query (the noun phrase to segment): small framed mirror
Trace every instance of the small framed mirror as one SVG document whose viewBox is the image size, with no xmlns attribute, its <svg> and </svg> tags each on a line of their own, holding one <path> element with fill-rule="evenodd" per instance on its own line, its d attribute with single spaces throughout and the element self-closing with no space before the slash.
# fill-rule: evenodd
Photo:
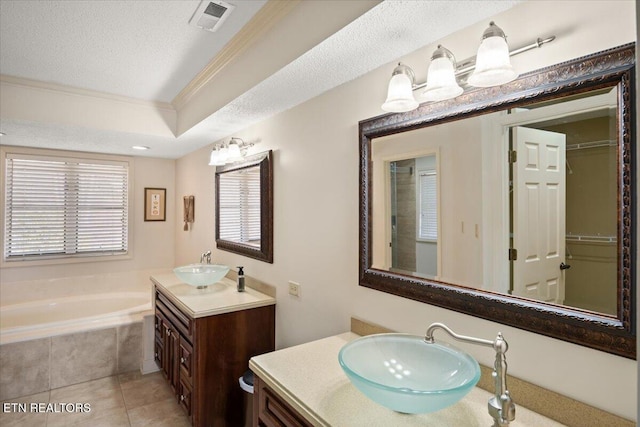
<svg viewBox="0 0 640 427">
<path fill-rule="evenodd" d="M 246 157 L 242 161 L 227 165 L 217 167 L 215 175 L 215 235 L 217 248 L 223 250 L 239 254 L 273 264 L 273 179 L 272 150 Z"/>
</svg>

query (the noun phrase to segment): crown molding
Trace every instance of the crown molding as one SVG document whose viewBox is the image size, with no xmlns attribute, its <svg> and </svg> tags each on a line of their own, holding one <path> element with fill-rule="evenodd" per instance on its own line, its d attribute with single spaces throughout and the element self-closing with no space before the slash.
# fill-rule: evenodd
<svg viewBox="0 0 640 427">
<path fill-rule="evenodd" d="M 175 138 L 177 114 L 172 105 L 165 102 L 149 101 L 58 84 L 4 75 L 0 75 L 0 105 L 2 119 L 45 123 L 136 134 L 150 135 L 169 138 Z"/>
<path fill-rule="evenodd" d="M 85 89 L 59 84 L 0 74 L 0 83 L 24 88 L 41 90 L 54 93 L 77 96 L 124 103 L 135 106 L 166 110 L 172 112 L 176 111 L 170 103 L 155 101 L 149 101 L 97 91 Z"/>
<path fill-rule="evenodd" d="M 231 62 L 240 55 L 266 32 L 293 9 L 302 0 L 269 0 L 254 16 L 231 40 L 207 66 L 172 100 L 171 104 L 178 111 L 187 104 L 192 97 L 196 94 L 222 70 Z"/>
</svg>

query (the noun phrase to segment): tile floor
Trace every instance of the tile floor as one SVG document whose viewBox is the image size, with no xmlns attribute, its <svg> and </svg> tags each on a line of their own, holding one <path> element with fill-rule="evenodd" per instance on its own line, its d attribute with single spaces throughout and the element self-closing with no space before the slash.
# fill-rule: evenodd
<svg viewBox="0 0 640 427">
<path fill-rule="evenodd" d="M 89 381 L 3 402 L 0 414 L 0 426 L 5 427 L 19 426 L 24 427 L 68 427 L 75 426 L 108 427 L 136 427 L 140 426 L 169 427 L 190 427 L 190 421 L 179 406 L 168 384 L 159 372 L 143 375 L 137 372 L 123 374 Z M 90 404 L 90 412 L 48 412 L 29 412 L 32 403 L 38 403 L 45 409 L 47 404 L 68 404 Z M 27 412 L 19 412 L 11 411 L 11 407 L 19 407 L 11 403 L 26 403 Z"/>
</svg>

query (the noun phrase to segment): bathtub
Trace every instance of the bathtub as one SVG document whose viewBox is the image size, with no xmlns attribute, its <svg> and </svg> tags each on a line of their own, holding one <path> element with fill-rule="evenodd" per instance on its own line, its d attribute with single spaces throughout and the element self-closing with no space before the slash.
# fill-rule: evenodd
<svg viewBox="0 0 640 427">
<path fill-rule="evenodd" d="M 107 328 L 142 321 L 143 316 L 150 313 L 151 307 L 151 292 L 141 292 L 132 292 L 102 293 L 77 296 L 57 297 L 45 300 L 39 300 L 0 306 L 0 344 L 5 344 Z"/>
<path fill-rule="evenodd" d="M 27 396 L 70 385 L 138 370 L 145 373 L 159 370 L 153 354 L 154 331 L 154 317 L 152 309 L 152 287 L 149 278 L 152 274 L 166 273 L 165 269 L 114 272 L 102 274 L 19 281 L 0 280 L 0 397 L 1 401 Z"/>
</svg>

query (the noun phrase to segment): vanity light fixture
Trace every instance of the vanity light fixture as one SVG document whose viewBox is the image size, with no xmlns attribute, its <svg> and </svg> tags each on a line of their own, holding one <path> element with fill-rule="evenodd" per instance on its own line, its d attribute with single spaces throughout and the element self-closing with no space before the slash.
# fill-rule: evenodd
<svg viewBox="0 0 640 427">
<path fill-rule="evenodd" d="M 383 110 L 391 112 L 401 112 L 413 110 L 419 106 L 413 95 L 413 87 L 415 84 L 415 78 L 413 70 L 409 67 L 399 62 L 392 74 L 392 77 L 388 87 L 388 92 L 386 101 L 382 106 Z"/>
<path fill-rule="evenodd" d="M 447 49 L 440 45 L 438 45 L 431 58 L 431 62 L 428 69 L 426 89 L 421 96 L 422 101 L 439 101 L 454 98 L 463 93 L 463 88 L 458 85 L 455 74 L 456 63 L 453 54 Z"/>
<path fill-rule="evenodd" d="M 243 156 L 242 157 L 240 146 L 238 142 L 238 141 L 242 141 L 241 140 L 232 138 L 229 143 L 228 146 L 227 162 L 233 162 L 241 160 Z"/>
<path fill-rule="evenodd" d="M 517 78 L 518 74 L 510 64 L 510 57 L 541 46 L 554 40 L 555 35 L 544 39 L 539 38 L 532 43 L 509 52 L 504 32 L 492 21 L 484 32 L 477 56 L 457 63 L 453 54 L 440 44 L 432 55 L 426 82 L 417 84 L 414 80 L 414 73 L 411 68 L 401 63 L 394 69 L 388 89 L 388 96 L 381 108 L 386 112 L 406 112 L 416 109 L 419 105 L 414 96 L 413 92 L 419 89 L 426 88 L 420 96 L 420 100 L 435 102 L 454 98 L 462 94 L 464 90 L 460 83 L 478 87 L 488 87 L 501 85 L 509 82 Z M 466 82 L 463 78 L 471 73 Z"/>
<path fill-rule="evenodd" d="M 475 68 L 467 80 L 470 85 L 478 87 L 488 87 L 501 85 L 514 80 L 518 77 L 518 73 L 514 69 L 511 64 L 509 50 L 504 32 L 492 21 L 487 29 L 483 33 L 482 40 L 477 53 Z"/>
<path fill-rule="evenodd" d="M 248 143 L 237 137 L 232 137 L 228 143 L 215 144 L 210 155 L 209 166 L 222 166 L 229 163 L 233 163 L 241 160 L 246 156 L 248 148 L 253 146 L 255 143 Z"/>
</svg>

